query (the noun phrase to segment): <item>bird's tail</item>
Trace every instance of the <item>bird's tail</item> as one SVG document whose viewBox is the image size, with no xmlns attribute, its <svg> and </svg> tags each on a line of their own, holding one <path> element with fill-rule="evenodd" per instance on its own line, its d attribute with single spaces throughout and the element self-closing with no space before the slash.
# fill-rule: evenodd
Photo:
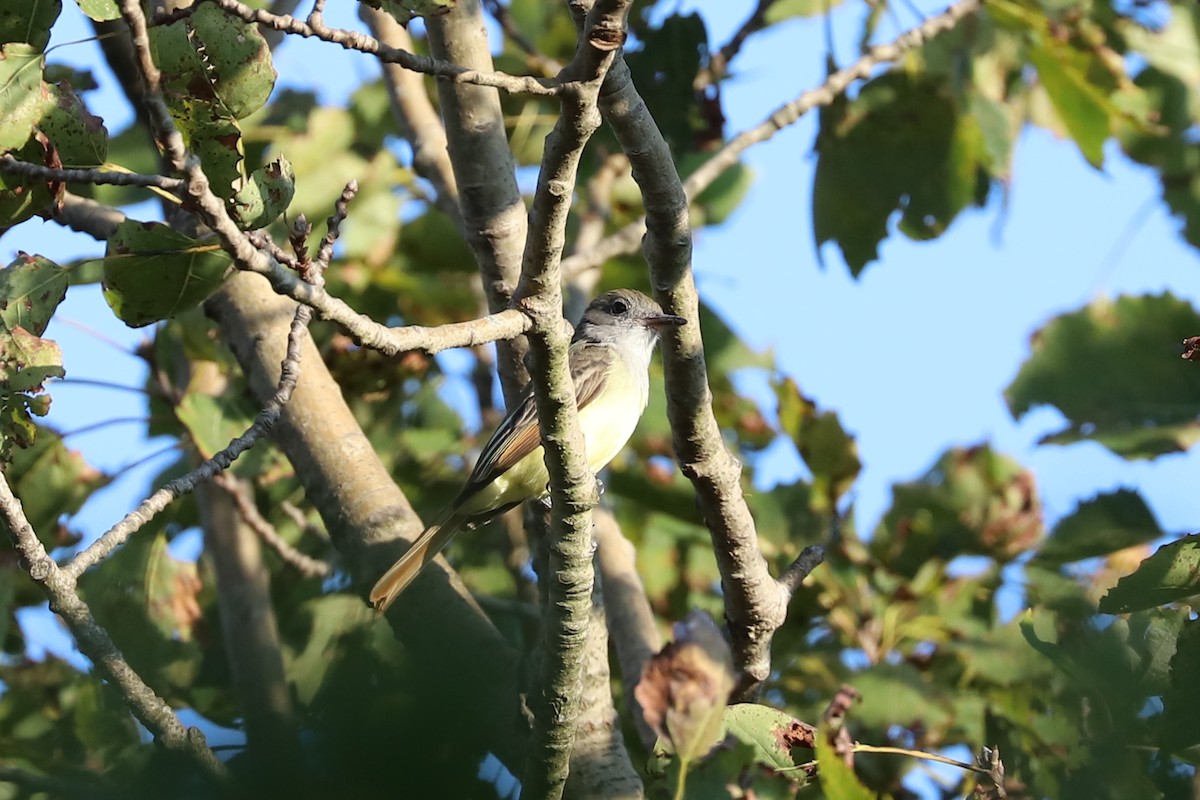
<svg viewBox="0 0 1200 800">
<path fill-rule="evenodd" d="M 431 526 L 422 532 L 414 542 L 375 584 L 368 598 L 378 615 L 384 613 L 397 597 L 430 561 L 434 559 L 450 542 L 461 526 L 462 520 L 455 516 L 451 516 L 442 522 Z"/>
</svg>

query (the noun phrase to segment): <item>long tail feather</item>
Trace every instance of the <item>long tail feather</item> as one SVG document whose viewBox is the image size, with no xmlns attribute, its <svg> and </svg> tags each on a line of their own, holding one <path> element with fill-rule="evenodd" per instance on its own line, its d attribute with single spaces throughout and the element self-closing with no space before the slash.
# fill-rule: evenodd
<svg viewBox="0 0 1200 800">
<path fill-rule="evenodd" d="M 423 531 L 413 544 L 387 571 L 375 584 L 368 598 L 378 614 L 384 613 L 397 597 L 430 561 L 434 559 L 449 543 L 457 532 L 461 524 L 461 520 L 452 516 L 440 524 L 436 524 Z"/>
</svg>

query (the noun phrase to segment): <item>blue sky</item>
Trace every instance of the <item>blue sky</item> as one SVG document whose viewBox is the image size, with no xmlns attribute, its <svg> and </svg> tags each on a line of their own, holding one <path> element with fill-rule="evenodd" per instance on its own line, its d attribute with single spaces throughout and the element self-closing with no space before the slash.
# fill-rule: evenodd
<svg viewBox="0 0 1200 800">
<path fill-rule="evenodd" d="M 1099 491 L 1127 485 L 1140 489 L 1167 531 L 1194 529 L 1197 515 L 1190 499 L 1198 464 L 1194 454 L 1168 456 L 1152 462 L 1125 462 L 1094 444 L 1038 448 L 1036 439 L 1062 425 L 1056 411 L 1039 410 L 1017 424 L 1007 412 L 1001 393 L 1028 354 L 1028 336 L 1053 316 L 1107 295 L 1171 292 L 1196 301 L 1198 254 L 1180 241 L 1177 222 L 1164 213 L 1155 176 L 1110 148 L 1103 171 L 1088 166 L 1073 145 L 1038 129 L 1026 132 L 1017 148 L 1011 189 L 1002 208 L 998 191 L 987 209 L 965 213 L 941 239 L 917 244 L 897 235 L 883 243 L 880 260 L 854 281 L 833 247 L 826 251 L 824 269 L 817 262 L 810 222 L 815 116 L 811 115 L 746 156 L 757 177 L 744 205 L 722 226 L 697 232 L 694 267 L 701 292 L 755 347 L 774 349 L 782 368 L 824 407 L 838 411 L 845 427 L 857 436 L 864 469 L 855 489 L 860 527 L 868 530 L 886 509 L 891 483 L 920 476 L 946 447 L 987 441 L 1034 470 L 1051 521 Z M 730 135 L 763 119 L 776 105 L 821 82 L 825 52 L 820 21 L 796 19 L 751 39 L 735 63 L 735 77 L 722 91 Z M 59 314 L 89 328 L 88 332 L 58 320 L 48 332 L 64 349 L 68 377 L 101 379 L 133 388 L 142 385 L 142 365 L 128 353 L 144 335 L 115 321 L 94 287 L 72 289 Z M 317 86 L 331 103 L 377 71 L 371 61 L 316 42 L 285 43 L 276 57 L 282 85 Z M 65 383 L 54 385 L 51 423 L 68 432 L 103 420 L 144 415 L 145 402 L 135 394 Z M 114 424 L 67 440 L 102 470 L 116 470 L 162 448 L 166 442 L 146 442 L 138 424 Z M 112 525 L 144 495 L 148 480 L 171 455 L 130 471 L 90 502 L 72 524 L 93 537 Z M 0 255 L 7 261 L 20 249 L 62 260 L 99 250 L 94 242 L 34 220 L 0 238 Z M 715 45 L 725 41 L 754 3 L 680 2 L 672 8 L 702 10 Z M 849 2 L 836 10 L 833 23 L 840 56 L 848 59 L 865 6 Z M 109 76 L 101 73 L 102 89 L 89 99 L 114 132 L 129 119 Z M 69 641 L 47 621 L 49 613 L 33 611 L 21 620 L 41 645 L 69 653 Z M 763 481 L 791 479 L 803 469 L 784 447 L 767 459 Z M 55 49 L 50 58 L 96 68 L 99 50 L 90 42 Z M 70 2 L 63 13 L 76 21 L 56 31 L 52 45 L 90 36 Z M 355 25 L 344 4 L 336 4 L 331 23 Z M 765 396 L 765 376 L 749 375 L 744 383 Z M 888 20 L 881 27 L 885 40 L 897 32 Z M 919 5 L 929 14 L 941 7 L 923 0 Z M 902 9 L 905 27 L 918 20 Z"/>
</svg>

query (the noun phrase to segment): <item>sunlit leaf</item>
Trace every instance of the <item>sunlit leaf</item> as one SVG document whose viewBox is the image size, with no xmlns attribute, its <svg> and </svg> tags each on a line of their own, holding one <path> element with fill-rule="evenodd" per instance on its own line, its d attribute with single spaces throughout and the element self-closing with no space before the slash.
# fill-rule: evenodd
<svg viewBox="0 0 1200 800">
<path fill-rule="evenodd" d="M 47 87 L 42 81 L 43 56 L 38 49 L 23 43 L 7 43 L 0 50 L 0 151 L 9 151 L 22 147 L 29 139 L 35 126 L 42 118 L 52 103 Z"/>
<path fill-rule="evenodd" d="M 286 210 L 292 199 L 295 191 L 295 176 L 293 168 L 286 158 L 281 156 L 263 167 L 254 171 L 247 182 L 234 196 L 231 202 L 234 218 L 243 229 L 250 230 L 266 226 Z"/>
<path fill-rule="evenodd" d="M 830 730 L 827 725 L 821 725 L 816 736 L 816 754 L 818 765 L 818 778 L 825 797 L 829 800 L 874 800 L 875 794 L 862 785 L 852 767 L 848 765 L 838 753 L 831 741 Z"/>
<path fill-rule="evenodd" d="M 73 542 L 73 537 L 59 525 L 60 518 L 67 517 L 77 512 L 92 493 L 109 482 L 109 478 L 87 463 L 81 453 L 68 449 L 59 435 L 47 428 L 40 428 L 36 440 L 29 448 L 15 451 L 12 462 L 2 469 L 15 494 L 21 501 L 27 518 L 44 543 L 52 548 Z"/>
</svg>

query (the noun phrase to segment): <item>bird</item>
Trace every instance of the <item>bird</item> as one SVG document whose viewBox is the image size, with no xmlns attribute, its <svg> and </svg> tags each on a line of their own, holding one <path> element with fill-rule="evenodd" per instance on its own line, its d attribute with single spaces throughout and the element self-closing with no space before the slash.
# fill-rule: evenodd
<svg viewBox="0 0 1200 800">
<path fill-rule="evenodd" d="M 685 325 L 685 318 L 665 313 L 655 301 L 634 289 L 615 289 L 601 294 L 590 303 L 572 337 L 568 357 L 589 469 L 598 473 L 624 448 L 649 401 L 649 365 L 653 349 L 663 331 Z M 549 476 L 545 464 L 532 386 L 528 388 L 491 436 L 460 492 L 375 584 L 368 598 L 378 614 L 383 614 L 420 571 L 444 549 L 461 529 L 473 529 L 527 500 L 545 498 L 549 493 Z"/>
</svg>

